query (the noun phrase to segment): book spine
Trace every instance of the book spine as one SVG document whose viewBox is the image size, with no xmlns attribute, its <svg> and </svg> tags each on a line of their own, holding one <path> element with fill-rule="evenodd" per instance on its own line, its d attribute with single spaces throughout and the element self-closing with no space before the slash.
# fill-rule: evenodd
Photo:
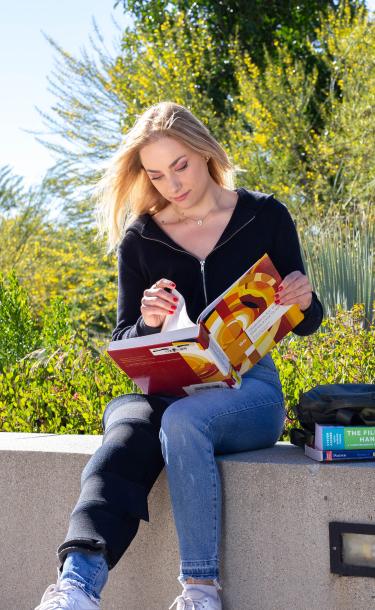
<svg viewBox="0 0 375 610">
<path fill-rule="evenodd" d="M 366 427 L 360 426 L 327 426 L 315 424 L 315 447 L 321 450 L 341 450 L 346 449 L 350 450 L 361 449 L 375 449 L 375 426 L 370 426 Z"/>
<path fill-rule="evenodd" d="M 348 450 L 321 450 L 305 445 L 305 455 L 317 461 L 333 461 L 356 460 L 370 460 L 368 459 L 375 460 L 375 451 L 370 449 Z"/>
</svg>

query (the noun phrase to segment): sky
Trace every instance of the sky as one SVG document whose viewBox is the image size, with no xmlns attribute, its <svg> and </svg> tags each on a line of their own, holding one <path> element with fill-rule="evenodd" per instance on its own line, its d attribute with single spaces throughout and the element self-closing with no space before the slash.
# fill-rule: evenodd
<svg viewBox="0 0 375 610">
<path fill-rule="evenodd" d="M 51 37 L 67 51 L 78 55 L 82 47 L 90 48 L 89 37 L 94 31 L 92 21 L 94 17 L 102 33 L 107 46 L 111 52 L 120 34 L 113 20 L 122 28 L 129 22 L 120 6 L 113 10 L 114 0 L 21 0 L 0 0 L 0 81 L 1 85 L 0 106 L 1 127 L 0 166 L 10 165 L 15 173 L 24 177 L 26 185 L 37 184 L 54 161 L 51 153 L 30 134 L 26 130 L 45 130 L 41 119 L 35 107 L 47 112 L 54 102 L 54 97 L 47 89 L 48 85 L 47 78 L 53 67 L 54 52 L 44 36 L 43 32 Z"/>
<path fill-rule="evenodd" d="M 113 10 L 114 0 L 15 0 L 0 0 L 0 80 L 1 86 L 0 105 L 1 129 L 0 166 L 9 165 L 16 174 L 23 176 L 27 185 L 37 184 L 54 161 L 51 153 L 26 130 L 43 130 L 43 123 L 35 107 L 48 112 L 54 101 L 54 97 L 48 90 L 47 76 L 52 72 L 54 53 L 44 36 L 43 32 L 51 37 L 68 52 L 78 56 L 82 47 L 90 48 L 89 36 L 93 34 L 93 17 L 99 26 L 109 52 L 116 47 L 115 42 L 119 37 L 120 31 L 130 21 L 123 13 L 121 6 Z M 375 0 L 368 0 L 367 6 L 375 12 Z"/>
</svg>

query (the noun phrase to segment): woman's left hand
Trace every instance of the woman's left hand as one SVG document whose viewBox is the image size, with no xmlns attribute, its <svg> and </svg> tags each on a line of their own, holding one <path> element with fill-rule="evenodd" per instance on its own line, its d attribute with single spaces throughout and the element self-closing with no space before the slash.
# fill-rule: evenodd
<svg viewBox="0 0 375 610">
<path fill-rule="evenodd" d="M 303 312 L 305 310 L 311 305 L 312 299 L 312 287 L 307 276 L 298 271 L 294 271 L 283 278 L 282 282 L 279 285 L 278 291 L 275 295 L 275 301 L 277 304 L 284 305 L 297 304 Z"/>
</svg>

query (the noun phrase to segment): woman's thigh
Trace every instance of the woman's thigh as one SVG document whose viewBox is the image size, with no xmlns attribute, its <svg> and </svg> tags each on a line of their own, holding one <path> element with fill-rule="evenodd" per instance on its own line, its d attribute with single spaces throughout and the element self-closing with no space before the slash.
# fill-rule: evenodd
<svg viewBox="0 0 375 610">
<path fill-rule="evenodd" d="M 281 388 L 276 384 L 249 376 L 244 376 L 240 390 L 222 389 L 205 390 L 197 394 L 182 398 L 171 404 L 164 413 L 163 419 L 174 420 L 174 424 L 188 431 L 191 426 L 198 428 L 211 438 L 214 448 L 215 454 L 222 454 L 257 449 L 272 446 L 278 439 L 283 429 L 285 417 L 284 401 Z"/>
</svg>

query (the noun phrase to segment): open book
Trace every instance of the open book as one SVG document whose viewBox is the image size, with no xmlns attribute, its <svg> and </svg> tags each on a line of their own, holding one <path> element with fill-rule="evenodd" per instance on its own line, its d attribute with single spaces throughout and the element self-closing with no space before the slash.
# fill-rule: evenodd
<svg viewBox="0 0 375 610">
<path fill-rule="evenodd" d="M 235 388 L 240 386 L 242 375 L 267 353 L 305 317 L 297 305 L 277 305 L 274 301 L 274 296 L 282 279 L 273 264 L 269 256 L 265 254 L 218 297 L 201 312 L 195 323 L 189 319 L 183 297 L 175 289 L 171 292 L 180 298 L 176 311 L 166 319 L 159 333 L 111 342 L 107 350 L 109 355 L 145 393 L 178 396 L 188 395 L 196 391 L 218 387 Z"/>
</svg>

